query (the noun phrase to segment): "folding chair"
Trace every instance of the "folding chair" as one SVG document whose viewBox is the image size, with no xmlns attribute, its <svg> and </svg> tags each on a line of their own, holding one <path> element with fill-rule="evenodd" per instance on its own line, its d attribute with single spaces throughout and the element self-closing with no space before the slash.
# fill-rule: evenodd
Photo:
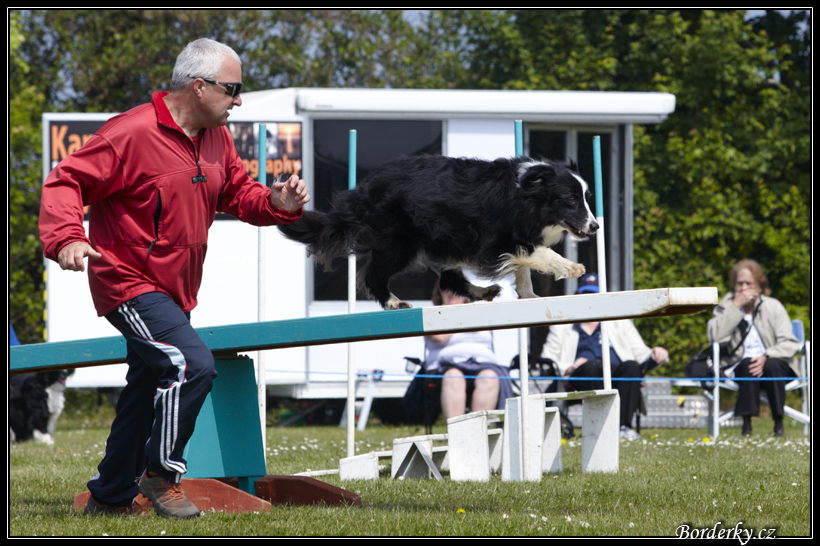
<svg viewBox="0 0 820 546">
<path fill-rule="evenodd" d="M 798 411 L 788 406 L 784 406 L 784 415 L 796 420 L 803 424 L 803 435 L 809 435 L 810 417 L 811 392 L 810 369 L 810 342 L 805 340 L 804 326 L 801 320 L 795 318 L 792 322 L 792 331 L 800 343 L 798 351 L 798 377 L 786 384 L 786 391 L 802 389 L 801 396 L 802 400 L 801 407 L 802 411 Z M 715 389 L 711 396 L 706 392 L 707 397 L 712 398 L 713 406 L 712 412 L 713 418 L 712 433 L 716 438 L 719 434 L 720 425 L 734 417 L 734 409 L 720 413 L 720 389 Z M 713 368 L 716 380 L 721 388 L 737 392 L 739 388 L 736 382 L 722 376 L 720 368 L 719 347 L 717 343 L 713 343 Z M 761 393 L 760 398 L 763 403 L 770 405 L 766 393 Z"/>
<path fill-rule="evenodd" d="M 803 424 L 803 434 L 808 436 L 809 432 L 811 410 L 810 349 L 810 342 L 805 339 L 805 335 L 803 321 L 796 319 L 792 321 L 792 330 L 800 345 L 797 353 L 798 357 L 798 373 L 799 377 L 786 384 L 786 391 L 800 389 L 801 401 L 801 412 L 798 412 L 792 408 L 787 406 L 783 409 L 785 414 Z"/>
<path fill-rule="evenodd" d="M 424 360 L 413 357 L 405 357 L 407 372 L 416 374 L 405 396 L 405 409 L 409 414 L 410 419 L 419 418 L 419 412 L 427 434 L 432 434 L 432 427 L 441 412 L 440 398 L 441 394 L 441 377 L 424 377 L 427 373 Z M 407 399 L 413 398 L 422 406 L 416 409 L 413 401 Z M 409 391 L 414 388 L 419 389 L 414 394 Z"/>
</svg>

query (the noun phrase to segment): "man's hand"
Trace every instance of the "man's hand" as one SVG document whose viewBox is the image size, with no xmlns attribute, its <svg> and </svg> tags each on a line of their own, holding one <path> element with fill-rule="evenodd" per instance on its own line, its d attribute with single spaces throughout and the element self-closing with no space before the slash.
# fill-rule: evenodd
<svg viewBox="0 0 820 546">
<path fill-rule="evenodd" d="M 84 271 L 84 258 L 95 259 L 103 257 L 92 246 L 84 241 L 75 241 L 68 244 L 61 249 L 58 254 L 58 263 L 63 270 Z"/>
<path fill-rule="evenodd" d="M 310 201 L 306 185 L 304 180 L 300 179 L 297 175 L 293 175 L 286 182 L 274 182 L 271 189 L 270 201 L 272 205 L 289 212 L 295 212 Z"/>
</svg>

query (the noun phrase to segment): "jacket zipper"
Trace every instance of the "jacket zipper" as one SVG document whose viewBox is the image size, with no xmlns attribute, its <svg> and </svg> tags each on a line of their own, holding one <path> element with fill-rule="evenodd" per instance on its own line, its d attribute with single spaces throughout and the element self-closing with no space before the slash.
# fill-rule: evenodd
<svg viewBox="0 0 820 546">
<path fill-rule="evenodd" d="M 196 164 L 198 171 L 198 175 L 192 178 L 192 183 L 202 183 L 207 182 L 207 177 L 203 175 L 201 168 L 200 161 L 200 153 L 195 142 L 189 138 L 194 152 L 194 156 Z M 200 134 L 199 139 L 200 149 L 201 147 L 201 141 L 204 136 L 205 132 L 203 130 Z"/>
<path fill-rule="evenodd" d="M 155 244 L 159 238 L 159 223 L 161 215 L 162 206 L 161 195 L 160 191 L 158 189 L 157 194 L 157 202 L 155 210 L 154 217 L 155 238 L 149 246 L 148 251 L 149 257 Z"/>
</svg>

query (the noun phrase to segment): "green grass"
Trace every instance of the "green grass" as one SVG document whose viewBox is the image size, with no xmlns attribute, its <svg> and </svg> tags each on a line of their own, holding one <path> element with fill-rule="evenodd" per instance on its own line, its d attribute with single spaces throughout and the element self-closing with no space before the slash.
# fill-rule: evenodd
<svg viewBox="0 0 820 546">
<path fill-rule="evenodd" d="M 545 476 L 540 483 L 504 483 L 497 476 L 486 483 L 390 479 L 388 468 L 379 480 L 343 482 L 336 476 L 324 476 L 319 479 L 362 496 L 362 507 L 314 507 L 275 505 L 268 513 L 244 514 L 210 513 L 196 520 L 174 521 L 152 515 L 146 518 L 86 517 L 72 509 L 73 498 L 84 490 L 102 455 L 110 418 L 105 412 L 69 412 L 59 423 L 55 446 L 27 443 L 9 445 L 9 536 L 674 536 L 682 523 L 694 528 L 729 529 L 740 523 L 743 530 L 776 529 L 776 536 L 810 536 L 811 444 L 797 425 L 787 419 L 786 438 L 770 437 L 771 420 L 756 419 L 756 434 L 742 439 L 738 429 L 725 429 L 717 441 L 705 438 L 705 430 L 657 429 L 643 430 L 643 440 L 620 443 L 620 471 L 616 474 L 585 474 L 580 472 L 580 440 L 576 437 L 563 447 L 564 472 Z M 338 468 L 338 460 L 346 455 L 344 428 L 299 426 L 267 429 L 267 469 L 269 474 L 291 474 L 304 471 Z M 356 433 L 356 453 L 389 449 L 393 438 L 423 433 L 414 427 L 384 427 L 372 418 L 366 431 Z M 440 423 L 435 432 L 445 432 Z"/>
</svg>

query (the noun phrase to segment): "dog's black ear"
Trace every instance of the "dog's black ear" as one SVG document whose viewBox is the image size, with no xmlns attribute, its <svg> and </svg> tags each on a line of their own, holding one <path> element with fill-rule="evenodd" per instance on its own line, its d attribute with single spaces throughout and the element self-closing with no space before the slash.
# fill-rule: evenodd
<svg viewBox="0 0 820 546">
<path fill-rule="evenodd" d="M 537 186 L 545 183 L 555 177 L 556 173 L 554 166 L 546 162 L 544 163 L 530 164 L 523 173 L 519 176 L 519 183 L 522 188 L 527 189 L 531 189 Z"/>
<path fill-rule="evenodd" d="M 579 172 L 578 167 L 574 160 L 572 158 L 568 158 L 566 163 L 568 167 L 568 168 L 577 173 Z"/>
</svg>

